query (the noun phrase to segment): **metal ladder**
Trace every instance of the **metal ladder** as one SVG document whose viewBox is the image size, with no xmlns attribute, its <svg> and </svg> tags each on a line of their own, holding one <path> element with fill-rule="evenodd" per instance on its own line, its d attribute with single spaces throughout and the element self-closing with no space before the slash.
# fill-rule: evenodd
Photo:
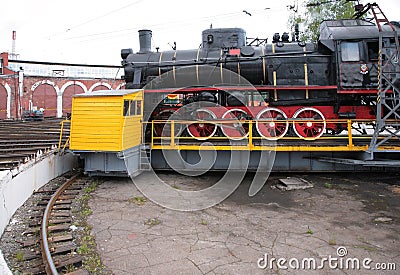
<svg viewBox="0 0 400 275">
<path fill-rule="evenodd" d="M 379 149 L 380 146 L 384 147 L 390 140 L 395 139 L 400 140 L 400 89 L 396 87 L 395 83 L 400 83 L 400 62 L 399 57 L 400 50 L 398 34 L 395 27 L 390 23 L 377 4 L 369 4 L 379 30 L 379 50 L 378 73 L 378 81 L 377 110 L 375 130 L 369 147 L 367 151 L 370 153 L 370 158 L 374 160 L 374 153 L 381 152 L 400 152 L 399 150 Z M 389 25 L 392 31 L 385 31 L 382 27 L 382 23 Z M 379 139 L 379 134 L 383 132 L 387 134 L 384 139 Z"/>
<path fill-rule="evenodd" d="M 150 171 L 152 170 L 151 163 L 151 151 L 150 146 L 146 145 L 142 145 L 140 149 L 140 171 Z"/>
</svg>

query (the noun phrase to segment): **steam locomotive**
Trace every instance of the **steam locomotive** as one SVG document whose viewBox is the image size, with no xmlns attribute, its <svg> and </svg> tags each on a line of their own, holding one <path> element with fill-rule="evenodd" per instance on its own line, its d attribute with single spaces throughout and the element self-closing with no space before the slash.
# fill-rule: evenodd
<svg viewBox="0 0 400 275">
<path fill-rule="evenodd" d="M 165 120 L 174 115 L 179 118 L 200 121 L 175 130 L 176 135 L 189 135 L 201 141 L 218 135 L 239 140 L 248 136 L 249 128 L 245 121 L 252 120 L 256 121 L 254 134 L 269 140 L 276 140 L 291 134 L 306 140 L 314 140 L 325 134 L 337 135 L 347 126 L 341 122 L 329 122 L 335 119 L 375 119 L 378 82 L 379 30 L 375 24 L 361 19 L 348 19 L 326 21 L 321 24 L 319 41 L 315 43 L 301 42 L 298 38 L 298 33 L 291 39 L 287 33 L 273 35 L 272 43 L 263 43 L 256 39 L 249 41 L 244 30 L 240 28 L 210 28 L 202 32 L 202 43 L 198 49 L 188 50 L 152 51 L 151 44 L 152 31 L 148 30 L 139 30 L 140 51 L 135 53 L 130 49 L 121 49 L 122 64 L 125 72 L 126 88 L 145 88 L 145 105 L 144 110 L 148 120 Z M 210 66 L 216 75 L 212 85 L 203 85 L 199 72 L 206 66 Z M 168 74 L 173 80 L 160 87 L 153 80 Z M 240 123 L 221 126 L 216 122 L 236 118 Z M 240 76 L 238 81 L 229 84 L 226 78 L 232 80 L 233 76 L 226 76 L 226 70 Z M 165 124 L 154 129 L 154 134 L 159 136 L 163 135 Z M 196 102 L 200 104 L 185 111 L 179 111 L 182 107 Z M 387 38 L 384 43 L 395 45 L 394 40 Z M 244 85 L 240 78 L 244 78 L 253 88 Z M 191 68 L 178 75 L 177 70 Z M 383 30 L 392 31 L 386 24 Z M 158 102 L 155 106 L 150 106 L 149 102 Z"/>
</svg>

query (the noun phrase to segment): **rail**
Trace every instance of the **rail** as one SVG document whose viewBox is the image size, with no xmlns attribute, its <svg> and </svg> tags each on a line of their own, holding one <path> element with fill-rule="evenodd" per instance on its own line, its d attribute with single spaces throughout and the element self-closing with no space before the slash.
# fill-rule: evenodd
<svg viewBox="0 0 400 275">
<path fill-rule="evenodd" d="M 65 182 L 52 196 L 46 207 L 43 217 L 41 227 L 41 236 L 42 256 L 45 266 L 47 274 L 51 274 L 55 275 L 59 273 L 58 272 L 53 260 L 49 246 L 48 239 L 48 235 L 47 228 L 52 210 L 55 203 L 58 198 L 77 178 L 80 174 L 76 174 Z"/>
<path fill-rule="evenodd" d="M 155 120 L 144 124 L 144 129 L 151 132 L 151 136 L 148 141 L 152 149 L 191 150 L 241 150 L 260 151 L 264 150 L 281 151 L 367 151 L 374 131 L 374 120 L 342 119 L 329 119 L 325 120 L 305 119 L 296 119 L 274 120 L 270 119 L 248 120 L 216 120 L 198 120 L 194 121 L 184 120 Z M 260 135 L 258 125 L 267 123 L 276 128 L 279 125 L 286 129 L 284 134 L 280 137 L 273 136 L 267 137 Z M 212 135 L 204 137 L 196 137 L 190 134 L 188 128 L 192 125 L 203 125 L 206 124 L 216 129 Z M 307 125 L 307 123 L 314 125 L 320 124 L 322 132 L 310 137 L 304 136 L 295 131 L 301 125 Z M 241 124 L 238 126 L 247 129 L 241 136 L 227 136 L 224 132 L 224 128 L 229 130 L 234 124 Z M 328 125 L 341 125 L 343 128 L 341 134 L 329 134 L 326 130 Z M 393 143 L 380 148 L 382 150 L 400 150 L 400 143 L 393 138 Z M 382 133 L 379 138 L 383 139 L 387 138 L 388 133 Z M 162 136 L 159 133 L 162 128 Z M 214 135 L 219 131 L 220 135 Z"/>
</svg>

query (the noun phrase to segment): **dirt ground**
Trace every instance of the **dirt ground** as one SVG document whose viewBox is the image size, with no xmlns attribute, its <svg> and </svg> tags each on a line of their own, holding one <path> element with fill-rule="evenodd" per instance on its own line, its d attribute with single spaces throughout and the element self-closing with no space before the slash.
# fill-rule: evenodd
<svg viewBox="0 0 400 275">
<path fill-rule="evenodd" d="M 144 198 L 129 178 L 108 179 L 97 188 L 90 202 L 93 212 L 88 221 L 93 227 L 92 232 L 96 238 L 98 250 L 105 265 L 116 274 L 398 274 L 400 265 L 400 176 L 394 173 L 324 173 L 320 174 L 272 174 L 263 189 L 254 197 L 248 197 L 248 189 L 253 175 L 249 174 L 235 192 L 223 202 L 205 210 L 190 212 L 183 212 L 166 209 Z M 188 177 L 173 173 L 161 173 L 159 177 L 175 188 L 185 190 L 204 188 L 217 181 L 222 175 L 209 173 L 198 177 Z M 280 179 L 288 177 L 302 178 L 313 184 L 311 189 L 285 191 L 275 188 Z"/>
</svg>

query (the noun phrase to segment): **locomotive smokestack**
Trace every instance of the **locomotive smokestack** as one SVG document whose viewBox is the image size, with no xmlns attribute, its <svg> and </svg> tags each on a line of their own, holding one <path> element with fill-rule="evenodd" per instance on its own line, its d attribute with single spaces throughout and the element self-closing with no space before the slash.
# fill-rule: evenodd
<svg viewBox="0 0 400 275">
<path fill-rule="evenodd" d="M 139 37 L 140 49 L 138 53 L 147 53 L 151 52 L 151 45 L 152 31 L 150 30 L 139 30 Z"/>
</svg>

